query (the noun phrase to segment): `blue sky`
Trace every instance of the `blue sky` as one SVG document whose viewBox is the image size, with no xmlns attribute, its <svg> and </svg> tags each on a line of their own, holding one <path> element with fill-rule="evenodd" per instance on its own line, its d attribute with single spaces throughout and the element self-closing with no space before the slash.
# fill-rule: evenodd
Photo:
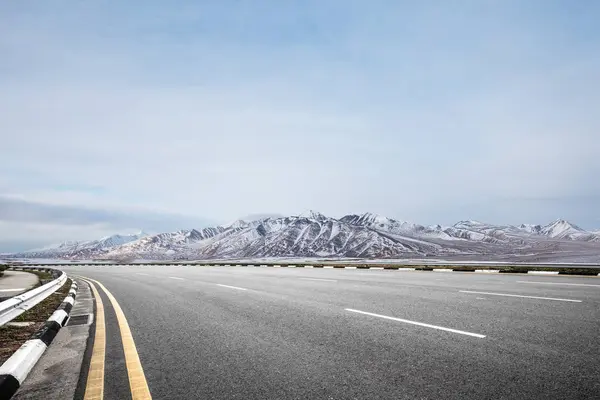
<svg viewBox="0 0 600 400">
<path fill-rule="evenodd" d="M 461 1 L 457 2 L 331 1 L 5 2 L 0 5 L 0 130 L 2 137 L 0 172 L 0 252 L 66 240 L 89 239 L 117 232 L 173 230 L 227 222 L 244 215 L 262 213 L 296 214 L 311 208 L 333 216 L 370 211 L 421 224 L 450 224 L 466 218 L 496 223 L 545 223 L 562 216 L 588 229 L 600 228 L 600 26 L 600 3 L 593 1 Z"/>
</svg>

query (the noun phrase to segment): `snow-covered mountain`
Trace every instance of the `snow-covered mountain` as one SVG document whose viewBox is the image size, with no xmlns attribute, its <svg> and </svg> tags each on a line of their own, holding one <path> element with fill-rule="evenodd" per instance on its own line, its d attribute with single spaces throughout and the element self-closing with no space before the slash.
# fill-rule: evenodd
<svg viewBox="0 0 600 400">
<path fill-rule="evenodd" d="M 189 253 L 190 246 L 209 239 L 227 230 L 235 232 L 237 228 L 214 227 L 212 228 L 185 230 L 148 236 L 117 247 L 106 249 L 96 257 L 121 259 L 128 258 L 140 258 L 157 259 L 170 258 L 177 259 L 182 258 Z"/>
<path fill-rule="evenodd" d="M 586 231 L 564 220 L 557 220 L 545 226 L 522 224 L 518 226 L 489 224 L 477 221 L 465 220 L 448 227 L 438 225 L 426 226 L 400 221 L 375 214 L 348 215 L 338 219 L 329 217 L 315 211 L 309 211 L 296 216 L 282 217 L 270 217 L 254 220 L 239 220 L 223 226 L 148 235 L 113 236 L 96 241 L 78 242 L 66 242 L 54 247 L 23 253 L 17 256 L 52 258 L 79 259 L 99 258 L 104 259 L 191 259 L 267 257 L 355 257 L 364 258 L 439 257 L 511 254 L 534 254 L 539 251 L 552 251 L 565 242 L 578 242 L 600 255 L 600 235 Z"/>
<path fill-rule="evenodd" d="M 588 240 L 593 239 L 594 234 L 586 231 L 576 225 L 572 224 L 565 220 L 561 219 L 557 219 L 557 220 L 549 224 L 541 229 L 540 232 L 542 234 L 552 238 L 556 238 L 574 240 Z"/>
<path fill-rule="evenodd" d="M 106 250 L 113 247 L 121 246 L 148 236 L 149 235 L 141 230 L 139 233 L 127 235 L 120 235 L 118 234 L 101 238 L 97 240 L 81 241 L 66 241 L 56 245 L 52 245 L 37 249 L 34 249 L 23 253 L 23 256 L 34 258 L 90 258 L 97 254 L 101 254 Z"/>
</svg>

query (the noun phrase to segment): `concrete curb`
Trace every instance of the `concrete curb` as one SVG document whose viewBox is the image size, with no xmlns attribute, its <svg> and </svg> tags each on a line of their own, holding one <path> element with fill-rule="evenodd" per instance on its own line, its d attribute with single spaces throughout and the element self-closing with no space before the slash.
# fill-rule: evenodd
<svg viewBox="0 0 600 400">
<path fill-rule="evenodd" d="M 47 347 L 50 345 L 61 328 L 66 325 L 77 294 L 77 283 L 73 281 L 68 295 L 41 328 L 36 332 L 5 362 L 0 367 L 0 400 L 8 400 L 16 393 L 35 365 L 43 355 Z"/>
</svg>

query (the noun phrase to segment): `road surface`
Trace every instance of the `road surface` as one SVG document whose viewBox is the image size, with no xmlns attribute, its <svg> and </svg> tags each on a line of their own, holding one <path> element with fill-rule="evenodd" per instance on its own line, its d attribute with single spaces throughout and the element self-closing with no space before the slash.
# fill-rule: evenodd
<svg viewBox="0 0 600 400">
<path fill-rule="evenodd" d="M 130 327 L 149 390 L 154 399 L 455 399 L 599 398 L 600 390 L 600 278 L 447 272 L 237 267 L 142 266 L 78 267 L 65 267 L 66 272 L 99 281 L 110 292 L 121 307 Z M 105 378 L 105 399 L 132 399 L 121 333 L 113 304 L 105 292 L 96 284 L 104 305 L 106 325 Z"/>
<path fill-rule="evenodd" d="M 37 275 L 28 272 L 5 270 L 3 275 L 0 279 L 0 299 L 12 297 L 20 294 L 28 290 L 34 286 L 39 282 Z"/>
</svg>

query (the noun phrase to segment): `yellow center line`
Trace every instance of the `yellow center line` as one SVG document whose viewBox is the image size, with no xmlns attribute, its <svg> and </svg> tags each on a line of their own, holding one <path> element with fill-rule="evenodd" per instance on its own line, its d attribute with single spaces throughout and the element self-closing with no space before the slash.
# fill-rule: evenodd
<svg viewBox="0 0 600 400">
<path fill-rule="evenodd" d="M 96 303 L 96 322 L 93 348 L 86 385 L 84 400 L 102 400 L 104 393 L 104 385 L 105 357 L 106 341 L 105 318 L 103 302 L 94 284 L 86 280 L 90 287 L 94 295 Z"/>
<path fill-rule="evenodd" d="M 119 304 L 116 299 L 106 287 L 101 283 L 95 280 L 88 278 L 99 286 L 105 293 L 109 299 L 115 311 L 120 330 L 125 357 L 125 361 L 129 379 L 132 400 L 148 400 L 152 399 L 135 344 L 128 322 Z"/>
</svg>

